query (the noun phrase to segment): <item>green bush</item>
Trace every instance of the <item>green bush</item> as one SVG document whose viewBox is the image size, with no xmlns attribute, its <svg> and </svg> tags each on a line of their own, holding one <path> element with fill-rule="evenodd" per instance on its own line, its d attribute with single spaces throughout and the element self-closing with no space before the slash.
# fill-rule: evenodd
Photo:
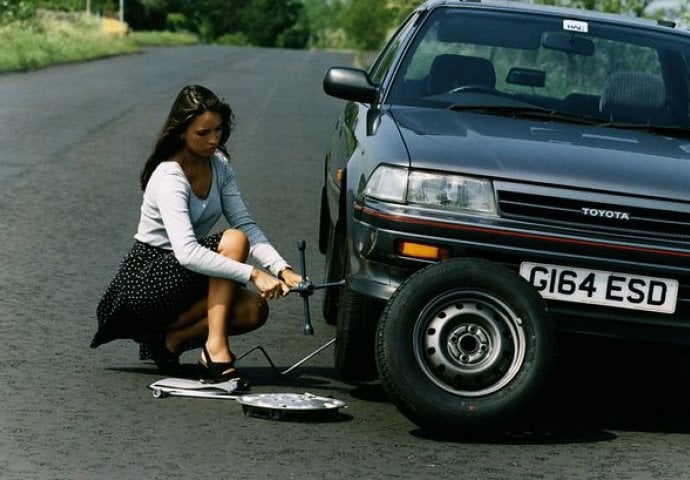
<svg viewBox="0 0 690 480">
<path fill-rule="evenodd" d="M 20 0 L 0 0 L 0 25 L 20 21 L 25 21 L 34 17 L 35 13 L 35 7 L 33 3 Z"/>
<path fill-rule="evenodd" d="M 186 16 L 182 13 L 168 13 L 166 17 L 166 28 L 170 31 L 174 32 L 187 31 L 189 30 L 189 22 Z"/>
<path fill-rule="evenodd" d="M 75 13 L 44 11 L 38 11 L 32 19 L 9 22 L 0 26 L 0 71 L 10 71 L 36 69 L 54 64 L 98 58 L 138 51 L 141 46 L 154 45 L 173 45 L 198 43 L 197 37 L 189 33 L 155 32 L 137 32 L 121 37 L 104 33 L 100 18 L 82 13 Z"/>
<path fill-rule="evenodd" d="M 144 32 L 134 32 L 129 35 L 131 40 L 137 45 L 142 46 L 164 46 L 189 45 L 200 43 L 197 36 L 189 32 L 185 32 L 181 31 L 177 32 L 161 31 L 146 31 Z"/>
<path fill-rule="evenodd" d="M 128 39 L 112 38 L 102 32 L 100 25 L 96 18 L 81 14 L 71 14 L 41 11 L 31 20 L 9 22 L 0 28 L 0 43 L 3 47 L 0 51 L 0 71 L 23 70 L 38 68 L 53 64 L 87 59 L 135 51 L 138 47 Z"/>
<path fill-rule="evenodd" d="M 252 45 L 249 39 L 245 34 L 241 32 L 236 32 L 238 33 L 225 34 L 221 36 L 216 39 L 215 43 L 220 45 L 239 46 L 250 46 Z"/>
</svg>

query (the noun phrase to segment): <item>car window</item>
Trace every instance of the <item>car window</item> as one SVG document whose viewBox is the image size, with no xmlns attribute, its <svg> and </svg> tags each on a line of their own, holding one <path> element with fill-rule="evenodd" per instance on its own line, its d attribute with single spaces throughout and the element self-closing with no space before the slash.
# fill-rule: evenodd
<svg viewBox="0 0 690 480">
<path fill-rule="evenodd" d="M 404 24 L 400 27 L 389 41 L 384 49 L 377 58 L 369 73 L 372 80 L 375 84 L 380 84 L 385 78 L 402 45 L 404 39 L 412 28 L 417 18 L 417 12 L 410 16 Z"/>
<path fill-rule="evenodd" d="M 504 12 L 469 11 L 461 9 L 441 8 L 435 11 L 425 23 L 406 56 L 391 89 L 387 102 L 444 107 L 450 105 L 475 102 L 514 106 L 522 103 L 568 114 L 617 122 L 662 125 L 689 125 L 688 116 L 690 83 L 688 65 L 690 39 L 649 29 L 598 22 L 582 22 L 554 16 Z"/>
</svg>

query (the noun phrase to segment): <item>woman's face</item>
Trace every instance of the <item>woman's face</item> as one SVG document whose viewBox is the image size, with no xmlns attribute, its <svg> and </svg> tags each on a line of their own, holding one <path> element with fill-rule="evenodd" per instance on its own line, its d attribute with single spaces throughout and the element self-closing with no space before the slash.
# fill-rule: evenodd
<svg viewBox="0 0 690 480">
<path fill-rule="evenodd" d="M 219 146 L 223 131 L 221 114 L 213 112 L 207 111 L 195 117 L 191 124 L 187 128 L 182 135 L 186 150 L 194 155 L 201 157 L 211 157 Z"/>
</svg>

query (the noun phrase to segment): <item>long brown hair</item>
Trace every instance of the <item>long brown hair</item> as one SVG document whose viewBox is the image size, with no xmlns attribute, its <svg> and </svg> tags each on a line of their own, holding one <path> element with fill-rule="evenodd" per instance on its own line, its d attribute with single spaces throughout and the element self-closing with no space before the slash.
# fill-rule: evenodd
<svg viewBox="0 0 690 480">
<path fill-rule="evenodd" d="M 225 145 L 235 124 L 232 111 L 229 105 L 216 96 L 213 92 L 206 88 L 198 85 L 188 85 L 181 90 L 173 104 L 167 119 L 159 135 L 152 153 L 146 161 L 140 177 L 141 188 L 144 190 L 155 168 L 162 162 L 168 160 L 184 146 L 181 136 L 196 117 L 207 111 L 220 114 L 222 121 L 222 132 L 219 149 L 227 155 Z"/>
</svg>

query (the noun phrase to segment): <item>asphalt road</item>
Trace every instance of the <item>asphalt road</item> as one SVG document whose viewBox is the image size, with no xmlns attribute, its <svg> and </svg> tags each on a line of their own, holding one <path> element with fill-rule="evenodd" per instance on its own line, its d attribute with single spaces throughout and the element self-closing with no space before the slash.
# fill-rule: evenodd
<svg viewBox="0 0 690 480">
<path fill-rule="evenodd" d="M 690 479 L 689 362 L 685 350 L 564 338 L 563 357 L 552 387 L 519 430 L 490 438 L 440 438 L 419 429 L 398 413 L 377 382 L 354 386 L 335 379 L 330 348 L 288 376 L 276 377 L 260 353 L 249 354 L 240 364 L 258 392 L 305 392 L 332 396 L 349 404 L 330 422 L 283 422 L 246 417 L 235 401 L 174 398 L 154 399 L 146 385 L 160 378 L 151 364 L 139 362 L 134 342 L 113 342 L 92 351 L 88 346 L 95 329 L 95 305 L 132 240 L 139 208 L 138 174 L 177 91 L 186 84 L 200 83 L 222 94 L 234 108 L 238 125 L 229 144 L 245 198 L 255 217 L 287 259 L 297 265 L 297 240 L 306 239 L 309 274 L 318 281 L 324 261 L 317 251 L 317 209 L 324 152 L 341 103 L 321 93 L 321 80 L 327 65 L 350 63 L 348 54 L 203 46 L 150 50 L 139 54 L 0 77 L 0 340 L 0 479 L 231 479 L 470 478 L 493 479 Z M 311 298 L 316 336 L 302 336 L 302 301 L 296 295 L 273 303 L 270 322 L 259 331 L 233 340 L 237 354 L 261 344 L 279 367 L 284 369 L 333 337 L 333 328 L 319 321 L 319 294 Z M 199 352 L 188 352 L 182 359 L 191 375 Z"/>
</svg>

